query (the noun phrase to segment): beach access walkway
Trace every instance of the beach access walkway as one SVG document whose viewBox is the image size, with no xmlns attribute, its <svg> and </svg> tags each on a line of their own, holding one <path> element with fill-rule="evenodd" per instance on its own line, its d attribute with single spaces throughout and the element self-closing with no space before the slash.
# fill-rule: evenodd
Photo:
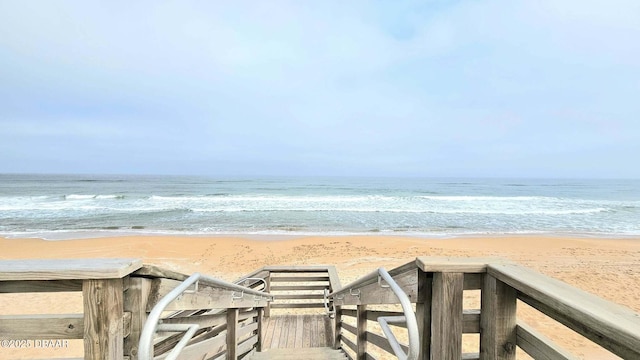
<svg viewBox="0 0 640 360">
<path fill-rule="evenodd" d="M 0 339 L 3 345 L 41 339 L 58 340 L 83 339 L 84 359 L 387 359 L 516 359 L 518 353 L 525 353 L 533 359 L 578 359 L 518 317 L 517 307 L 524 304 L 542 313 L 617 356 L 626 359 L 640 359 L 640 314 L 516 264 L 493 258 L 460 258 L 420 257 L 388 271 L 380 268 L 346 285 L 342 285 L 335 268 L 330 265 L 306 266 L 267 266 L 231 283 L 199 273 L 188 275 L 145 264 L 135 259 L 0 260 L 0 295 L 19 292 L 41 297 L 54 292 L 82 292 L 83 312 L 79 314 L 46 314 L 0 315 Z M 479 335 L 476 351 L 462 353 L 462 338 L 469 333 Z M 467 296 L 479 296 L 479 306 L 465 308 Z M 47 358 L 34 352 L 34 358 Z"/>
</svg>

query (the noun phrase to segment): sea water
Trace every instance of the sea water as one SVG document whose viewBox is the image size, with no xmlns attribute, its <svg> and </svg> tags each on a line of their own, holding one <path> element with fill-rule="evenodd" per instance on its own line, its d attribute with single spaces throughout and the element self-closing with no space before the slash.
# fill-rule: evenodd
<svg viewBox="0 0 640 360">
<path fill-rule="evenodd" d="M 435 237 L 539 233 L 590 236 L 640 236 L 640 180 L 409 178 L 358 178 L 306 177 L 233 178 L 163 176 L 76 175 L 26 175 L 0 174 L 0 235 L 10 237 L 36 237 L 55 239 L 132 234 L 162 234 L 207 235 L 230 234 L 281 235 L 333 235 L 356 234 L 403 235 Z"/>
</svg>

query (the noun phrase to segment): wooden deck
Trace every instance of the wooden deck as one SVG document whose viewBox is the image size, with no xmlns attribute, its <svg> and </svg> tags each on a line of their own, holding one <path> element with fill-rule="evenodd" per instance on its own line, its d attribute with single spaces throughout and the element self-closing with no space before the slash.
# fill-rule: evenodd
<svg viewBox="0 0 640 360">
<path fill-rule="evenodd" d="M 42 298 L 53 292 L 80 292 L 83 298 L 83 312 L 78 314 L 0 314 L 0 340 L 36 339 L 84 339 L 84 359 L 139 359 L 139 346 L 149 347 L 154 360 L 165 359 L 184 334 L 156 330 L 152 344 L 148 341 L 140 345 L 143 326 L 194 324 L 200 327 L 179 355 L 181 359 L 301 359 L 364 360 L 396 352 L 378 326 L 368 326 L 380 317 L 404 316 L 393 289 L 382 281 L 378 270 L 342 287 L 334 267 L 326 265 L 295 267 L 264 267 L 240 280 L 243 286 L 208 277 L 200 277 L 197 284 L 186 289 L 165 307 L 171 314 L 149 322 L 149 314 L 163 298 L 177 296 L 174 292 L 188 276 L 152 266 L 143 266 L 139 259 L 85 259 L 0 261 L 0 293 L 39 293 Z M 421 257 L 387 272 L 414 305 L 419 344 L 399 344 L 405 353 L 410 349 L 422 359 L 482 360 L 489 359 L 515 360 L 517 347 L 537 359 L 577 359 L 517 316 L 517 303 L 522 302 L 621 358 L 640 360 L 640 314 L 515 264 L 495 259 L 466 259 Z M 478 352 L 462 353 L 462 334 L 479 334 Z M 465 291 L 479 291 L 480 308 L 464 308 Z M 324 315 L 326 298 L 335 318 Z M 395 324 L 403 332 L 404 324 Z M 0 358 L 8 358 L 1 351 Z"/>
<path fill-rule="evenodd" d="M 327 315 L 277 315 L 264 319 L 263 332 L 263 349 L 290 348 L 310 348 L 329 347 L 333 346 L 332 320 Z"/>
</svg>

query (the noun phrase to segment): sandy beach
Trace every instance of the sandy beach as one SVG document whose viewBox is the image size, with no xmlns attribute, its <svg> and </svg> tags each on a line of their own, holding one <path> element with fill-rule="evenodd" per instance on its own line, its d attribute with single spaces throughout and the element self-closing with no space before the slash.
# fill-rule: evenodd
<svg viewBox="0 0 640 360">
<path fill-rule="evenodd" d="M 207 237 L 158 237 L 136 236 L 124 237 L 55 241 L 36 239 L 0 239 L 0 259 L 130 257 L 141 258 L 146 262 L 186 273 L 197 271 L 227 280 L 233 280 L 262 266 L 274 265 L 332 264 L 337 267 L 342 283 L 345 284 L 382 266 L 388 269 L 404 264 L 417 256 L 501 257 L 523 265 L 614 302 L 640 313 L 640 239 L 602 239 L 543 236 L 509 236 L 490 238 L 474 237 L 470 238 L 434 239 L 403 237 L 368 236 L 333 237 L 321 236 L 289 238 Z M 1 315 L 36 313 L 72 313 L 82 308 L 80 300 L 67 294 L 46 297 L 31 294 L 15 295 L 0 295 Z M 518 311 L 526 321 L 552 338 L 567 349 L 584 358 L 606 359 L 615 357 L 576 336 L 572 332 L 541 315 L 523 308 Z M 77 354 L 83 344 L 74 342 L 71 347 L 46 353 L 50 356 L 62 357 Z M 0 349 L 0 358 L 16 358 L 29 355 L 25 349 Z"/>
</svg>

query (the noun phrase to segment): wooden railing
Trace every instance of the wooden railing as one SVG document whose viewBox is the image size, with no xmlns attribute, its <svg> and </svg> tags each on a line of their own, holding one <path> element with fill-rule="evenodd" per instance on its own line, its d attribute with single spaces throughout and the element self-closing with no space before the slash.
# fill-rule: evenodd
<svg viewBox="0 0 640 360">
<path fill-rule="evenodd" d="M 252 288 L 263 289 L 274 296 L 274 300 L 265 307 L 265 316 L 269 317 L 274 312 L 285 313 L 295 309 L 298 314 L 306 310 L 318 313 L 325 312 L 324 294 L 325 290 L 332 292 L 340 289 L 340 281 L 334 266 L 319 265 L 321 266 L 270 266 L 262 268 L 236 281 L 236 283 Z M 264 282 L 255 280 L 256 278 L 263 279 Z"/>
<path fill-rule="evenodd" d="M 0 293 L 41 293 L 45 295 L 52 292 L 82 292 L 84 312 L 76 314 L 54 315 L 0 315 L 0 340 L 7 344 L 11 341 L 21 341 L 28 342 L 42 339 L 53 340 L 84 339 L 84 359 L 138 359 L 140 336 L 149 313 L 160 300 L 187 279 L 186 275 L 151 266 L 145 266 L 137 259 L 73 259 L 69 260 L 38 260 L 0 261 Z M 180 359 L 236 359 L 261 350 L 261 321 L 264 308 L 270 299 L 270 295 L 260 296 L 251 295 L 226 287 L 221 287 L 217 281 L 209 281 L 203 277 L 197 287 L 183 293 L 166 307 L 160 321 L 163 325 L 196 324 L 199 328 L 180 354 Z M 183 333 L 161 333 L 154 339 L 153 352 L 155 359 L 164 359 L 182 338 Z"/>
<path fill-rule="evenodd" d="M 422 257 L 389 272 L 415 305 L 420 335 L 420 359 L 515 359 L 518 347 L 535 359 L 572 359 L 577 358 L 516 317 L 518 299 L 623 359 L 640 359 L 640 315 L 630 310 L 518 265 L 494 259 L 463 259 Z M 372 280 L 364 283 L 356 281 L 357 286 L 348 285 L 330 296 L 337 308 L 337 338 L 352 359 L 374 359 L 392 351 L 386 340 L 372 324 L 378 317 L 399 314 L 393 307 L 397 302 L 390 290 Z M 462 334 L 479 334 L 479 346 L 475 352 L 462 353 Z M 480 290 L 480 309 L 463 309 L 464 292 Z"/>
<path fill-rule="evenodd" d="M 535 359 L 577 359 L 517 316 L 518 304 L 525 304 L 571 329 L 584 338 L 625 359 L 640 359 L 640 314 L 518 265 L 494 259 L 468 259 L 422 257 L 388 272 L 414 305 L 419 331 L 420 359 L 515 359 L 518 347 Z M 300 267 L 265 267 L 239 281 L 242 286 L 276 294 L 272 304 L 203 282 L 171 303 L 162 319 L 162 324 L 197 324 L 199 328 L 182 353 L 181 359 L 222 358 L 239 359 L 261 350 L 261 318 L 275 312 L 324 311 L 324 289 L 329 291 L 335 315 L 334 346 L 345 350 L 353 359 L 373 359 L 386 356 L 392 349 L 374 322 L 379 316 L 399 315 L 398 300 L 392 291 L 374 278 L 355 282 L 342 288 L 333 266 Z M 38 260 L 0 261 L 0 293 L 31 293 L 36 297 L 58 292 L 74 292 L 82 296 L 82 312 L 74 314 L 30 314 L 14 315 L 0 314 L 0 340 L 59 340 L 84 339 L 84 359 L 137 359 L 140 334 L 149 313 L 155 304 L 188 276 L 144 264 L 138 259 L 89 259 L 83 260 Z M 154 346 L 154 355 L 161 360 L 178 343 L 182 334 L 168 333 L 157 336 Z M 475 348 L 462 353 L 463 334 L 479 334 L 479 342 Z M 465 294 L 478 297 L 478 304 L 466 309 L 462 306 Z M 396 326 L 401 341 L 402 326 Z"/>
<path fill-rule="evenodd" d="M 150 314 L 146 326 L 165 328 L 174 325 L 189 325 L 198 327 L 196 332 L 179 353 L 179 359 L 237 359 L 261 350 L 261 343 L 263 309 L 272 299 L 271 295 L 209 277 L 193 275 L 190 279 L 198 279 L 192 290 L 179 292 L 179 297 L 175 291 L 185 280 L 185 275 L 166 271 L 149 265 L 137 271 L 133 279 L 140 282 L 143 288 L 150 288 L 148 301 L 139 303 L 145 307 L 144 316 Z M 183 336 L 181 332 L 157 336 L 154 340 L 153 350 L 150 355 L 155 355 L 154 359 L 164 359 L 171 356 L 170 352 L 178 345 Z M 166 295 L 172 300 L 158 312 L 152 311 Z M 164 313 L 166 310 L 171 312 L 159 320 L 151 315 Z M 143 347 L 143 335 L 140 342 Z"/>
</svg>

